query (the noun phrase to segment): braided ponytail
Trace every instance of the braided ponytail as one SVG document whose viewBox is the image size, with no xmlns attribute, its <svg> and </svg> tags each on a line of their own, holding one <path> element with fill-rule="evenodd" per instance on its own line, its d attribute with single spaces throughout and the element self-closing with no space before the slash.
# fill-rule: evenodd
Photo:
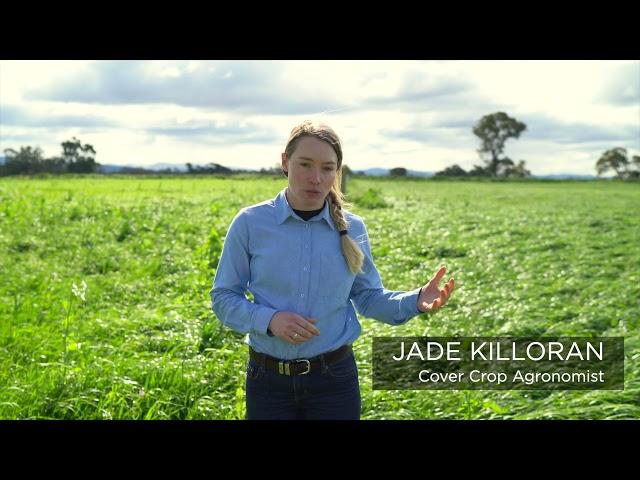
<svg viewBox="0 0 640 480">
<path fill-rule="evenodd" d="M 364 260 L 364 255 L 361 249 L 358 245 L 348 234 L 348 222 L 344 217 L 343 208 L 352 206 L 346 202 L 340 188 L 340 184 L 341 170 L 336 177 L 336 182 L 328 195 L 330 214 L 335 226 L 341 233 L 341 247 L 343 255 L 351 272 L 355 274 L 361 273 Z"/>
</svg>

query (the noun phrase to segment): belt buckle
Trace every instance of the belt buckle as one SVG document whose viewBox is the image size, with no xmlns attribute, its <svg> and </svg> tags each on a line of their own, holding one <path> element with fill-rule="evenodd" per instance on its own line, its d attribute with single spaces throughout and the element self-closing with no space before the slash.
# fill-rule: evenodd
<svg viewBox="0 0 640 480">
<path fill-rule="evenodd" d="M 306 362 L 306 371 L 299 373 L 299 375 L 304 375 L 309 373 L 310 371 L 310 361 L 307 359 L 299 359 L 294 361 L 298 363 L 305 362 Z"/>
</svg>

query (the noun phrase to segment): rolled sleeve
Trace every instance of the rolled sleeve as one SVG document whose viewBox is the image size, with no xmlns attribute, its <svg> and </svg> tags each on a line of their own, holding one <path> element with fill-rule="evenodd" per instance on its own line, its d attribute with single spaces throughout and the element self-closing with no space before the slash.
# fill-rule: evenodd
<svg viewBox="0 0 640 480">
<path fill-rule="evenodd" d="M 363 233 L 358 240 L 364 256 L 363 272 L 356 276 L 351 292 L 350 297 L 359 313 L 363 315 L 391 325 L 400 325 L 422 313 L 417 307 L 417 303 L 421 288 L 409 291 L 391 291 L 384 288 L 381 278 L 373 260 L 366 227 L 362 224 Z"/>
<path fill-rule="evenodd" d="M 266 335 L 269 322 L 277 310 L 266 306 L 253 303 L 246 298 L 245 294 L 250 276 L 250 255 L 248 246 L 249 234 L 245 216 L 241 210 L 233 220 L 230 226 L 225 239 L 222 252 L 210 294 L 212 302 L 212 308 L 218 318 L 223 324 L 240 333 L 254 333 Z"/>
</svg>

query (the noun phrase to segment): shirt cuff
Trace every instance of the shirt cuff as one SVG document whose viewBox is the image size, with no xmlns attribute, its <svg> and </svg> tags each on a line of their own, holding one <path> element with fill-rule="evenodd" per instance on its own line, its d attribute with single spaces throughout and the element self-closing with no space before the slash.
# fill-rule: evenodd
<svg viewBox="0 0 640 480">
<path fill-rule="evenodd" d="M 278 310 L 268 307 L 262 306 L 254 312 L 254 317 L 252 323 L 252 331 L 257 334 L 268 335 L 267 329 L 272 318 Z"/>
<path fill-rule="evenodd" d="M 398 322 L 395 323 L 399 325 L 406 322 L 412 318 L 422 313 L 418 308 L 417 304 L 418 300 L 422 287 L 420 287 L 414 290 L 406 292 L 401 302 L 400 309 L 400 313 L 403 318 Z"/>
</svg>

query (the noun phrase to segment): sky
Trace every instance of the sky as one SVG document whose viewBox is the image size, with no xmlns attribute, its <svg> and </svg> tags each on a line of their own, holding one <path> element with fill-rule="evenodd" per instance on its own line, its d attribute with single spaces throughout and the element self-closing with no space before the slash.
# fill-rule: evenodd
<svg viewBox="0 0 640 480">
<path fill-rule="evenodd" d="M 343 142 L 344 163 L 355 170 L 398 167 L 435 172 L 455 163 L 467 170 L 482 163 L 477 151 L 481 141 L 471 131 L 481 117 L 501 110 L 528 126 L 518 139 L 507 139 L 504 153 L 514 161 L 524 160 L 532 174 L 595 174 L 595 163 L 603 152 L 614 147 L 625 147 L 630 155 L 640 155 L 640 61 L 531 61 L 398 61 L 394 60 L 228 61 L 15 61 L 0 60 L 0 150 L 24 146 L 41 147 L 45 157 L 60 156 L 62 142 L 75 137 L 94 146 L 98 163 L 143 166 L 159 163 L 194 164 L 218 163 L 230 167 L 252 169 L 269 168 L 277 165 L 292 127 L 308 118 L 324 121 L 334 128 Z"/>
</svg>

